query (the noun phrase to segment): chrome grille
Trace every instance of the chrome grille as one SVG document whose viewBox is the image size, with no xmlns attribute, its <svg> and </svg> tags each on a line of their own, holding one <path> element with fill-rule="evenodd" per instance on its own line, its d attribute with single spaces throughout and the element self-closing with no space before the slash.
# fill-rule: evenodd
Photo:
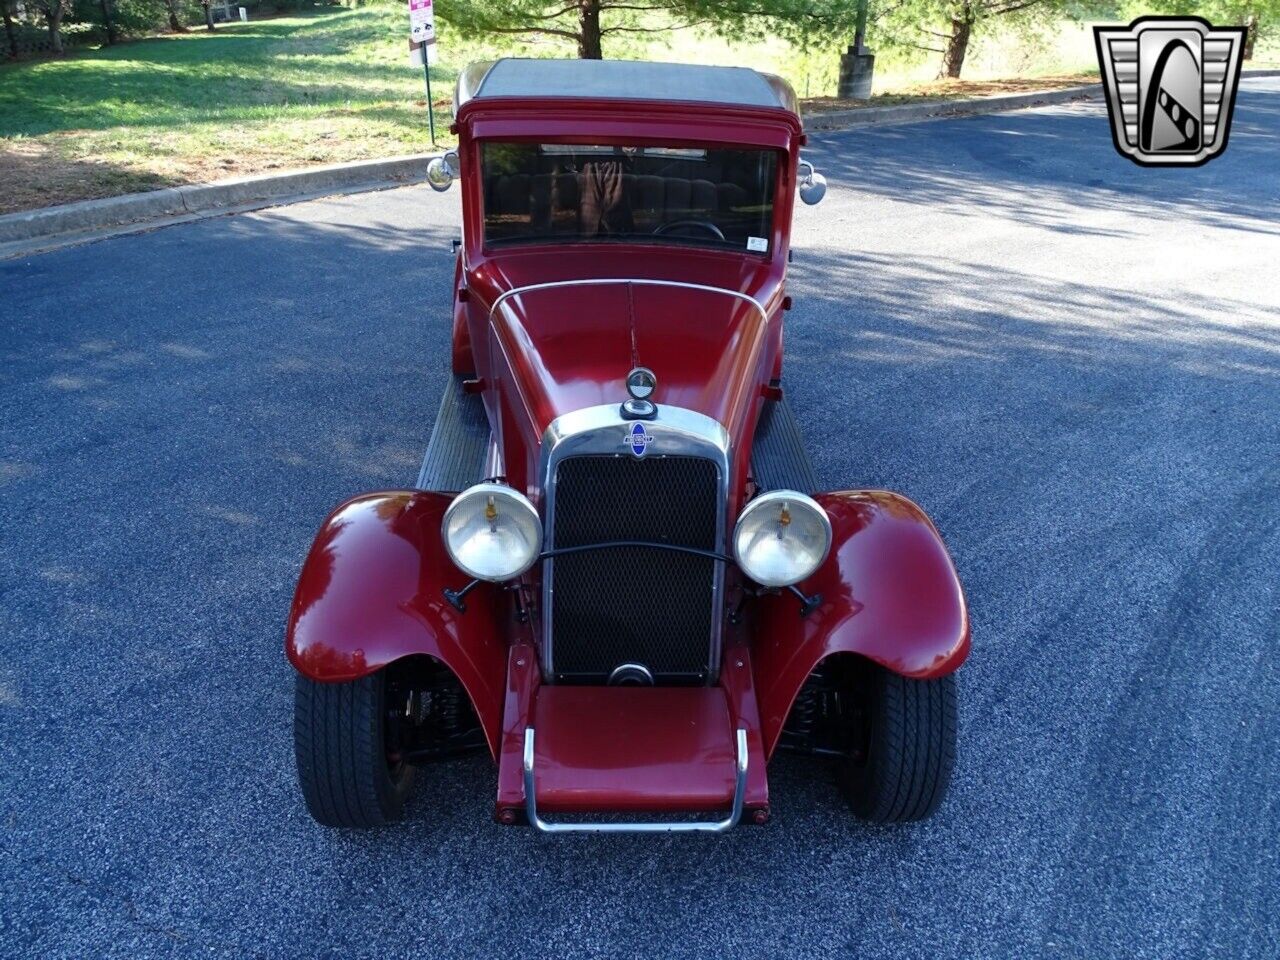
<svg viewBox="0 0 1280 960">
<path fill-rule="evenodd" d="M 629 661 L 644 664 L 659 682 L 704 682 L 714 647 L 719 564 L 713 559 L 654 547 L 630 546 L 589 551 L 557 557 L 550 563 L 550 621 L 554 650 L 552 679 L 563 682 L 603 683 L 614 668 Z M 555 549 L 624 540 L 640 540 L 716 551 L 719 546 L 721 476 L 716 461 L 690 456 L 610 455 L 569 456 L 557 463 L 553 480 L 555 502 L 550 536 Z"/>
</svg>

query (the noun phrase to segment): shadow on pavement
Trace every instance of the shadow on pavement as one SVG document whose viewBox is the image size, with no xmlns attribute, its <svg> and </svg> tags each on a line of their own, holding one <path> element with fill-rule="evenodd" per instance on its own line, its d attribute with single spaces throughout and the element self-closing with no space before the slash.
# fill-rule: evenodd
<svg viewBox="0 0 1280 960">
<path fill-rule="evenodd" d="M 858 131 L 813 136 L 810 153 L 826 175 L 854 188 L 915 205 L 976 217 L 994 214 L 1062 232 L 1125 237 L 1123 223 L 1102 229 L 1077 223 L 1080 209 L 1156 216 L 1180 231 L 1198 225 L 1229 227 L 1272 235 L 1280 233 L 1280 192 L 1277 188 L 1275 117 L 1280 111 L 1280 80 L 1247 80 L 1240 94 L 1226 153 L 1201 168 L 1142 169 L 1116 154 L 1112 143 L 1104 104 L 931 122 L 953 124 L 952 136 L 922 137 L 917 124 L 874 129 L 874 136 Z M 1260 179 L 1252 172 L 1270 168 Z"/>
<path fill-rule="evenodd" d="M 1220 845 L 1246 857 L 1270 849 L 1265 817 L 1236 818 L 1269 797 L 1277 680 L 1259 651 L 1275 636 L 1257 584 L 1274 581 L 1279 337 L 1270 308 L 1233 296 L 1162 300 L 977 262 L 817 250 L 796 265 L 785 378 L 826 484 L 899 488 L 927 507 L 947 539 L 966 586 L 978 641 L 962 676 L 961 753 L 953 790 L 934 821 L 894 830 L 854 822 L 821 764 L 781 757 L 770 770 L 774 821 L 707 842 L 649 837 L 547 839 L 491 823 L 495 773 L 485 757 L 429 769 L 404 826 L 356 836 L 326 832 L 308 821 L 293 779 L 290 670 L 282 656 L 282 629 L 299 565 L 325 512 L 357 491 L 411 484 L 447 374 L 452 227 L 418 225 L 422 188 L 200 223 L 0 265 L 0 405 L 23 413 L 0 452 L 0 527 L 7 539 L 0 635 L 8 637 L 0 719 L 6 754 L 5 870 L 39 893 L 11 900 L 14 943 L 63 948 L 90 916 L 93 936 L 144 952 L 202 944 L 277 956 L 318 943 L 338 956 L 428 946 L 433 956 L 568 954 L 582 956 L 1038 955 L 1051 935 L 1078 938 L 1079 956 L 1174 929 L 1141 891 L 1158 888 L 1178 910 L 1177 947 L 1226 943 L 1237 956 L 1264 942 L 1267 919 L 1221 932 L 1212 913 L 1234 883 L 1262 885 L 1267 862 L 1195 876 Z M 1054 205 L 1107 206 L 1107 190 L 1131 191 L 1180 223 L 1184 207 L 1117 164 L 1098 116 L 1034 116 L 963 121 L 995 145 L 959 155 L 922 136 L 903 157 L 908 128 L 848 139 L 850 159 L 823 158 L 834 182 L 968 213 L 974 208 L 1063 230 Z M 1228 187 L 1230 152 L 1193 185 L 1198 222 L 1268 229 Z M 1073 185 L 1050 171 L 1054 144 L 1081 139 L 1109 166 Z M 1217 756 L 1244 784 L 1226 800 L 1200 770 Z"/>
</svg>

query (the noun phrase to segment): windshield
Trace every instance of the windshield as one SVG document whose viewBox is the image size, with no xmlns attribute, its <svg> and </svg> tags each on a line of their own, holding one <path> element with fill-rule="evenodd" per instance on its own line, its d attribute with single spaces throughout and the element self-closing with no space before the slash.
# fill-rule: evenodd
<svg viewBox="0 0 1280 960">
<path fill-rule="evenodd" d="M 770 241 L 778 157 L 776 151 L 763 149 L 678 148 L 647 146 L 613 146 L 486 142 L 482 144 L 485 238 L 488 245 L 545 241 L 656 241 L 767 253 Z"/>
</svg>

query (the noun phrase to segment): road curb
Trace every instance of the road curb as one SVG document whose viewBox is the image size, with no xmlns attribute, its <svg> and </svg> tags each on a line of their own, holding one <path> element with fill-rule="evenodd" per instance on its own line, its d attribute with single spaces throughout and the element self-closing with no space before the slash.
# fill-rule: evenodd
<svg viewBox="0 0 1280 960">
<path fill-rule="evenodd" d="M 429 161 L 439 154 L 422 154 L 372 160 L 366 160 L 168 188 L 96 200 L 90 200 L 0 216 L 0 245 L 57 238 L 60 234 L 83 233 L 176 216 L 214 213 L 264 200 L 286 201 L 303 196 L 312 197 L 332 192 L 355 192 L 361 189 L 380 189 L 399 183 L 423 180 Z"/>
<path fill-rule="evenodd" d="M 968 100 L 947 101 L 943 100 L 881 107 L 871 107 L 809 115 L 805 120 L 806 129 L 819 132 L 839 130 L 866 124 L 920 120 L 960 116 L 978 115 L 1090 99 L 1101 98 L 1103 94 L 1101 82 L 1056 90 L 1036 91 L 1014 94 L 1005 94 Z M 1280 69 L 1262 69 L 1242 72 L 1241 79 L 1259 78 L 1280 76 Z"/>
<path fill-rule="evenodd" d="M 867 124 L 911 121 L 953 116 L 978 115 L 1101 97 L 1103 91 L 1100 83 L 1053 90 L 999 95 L 968 100 L 943 100 L 879 107 L 871 107 L 809 115 L 805 120 L 805 129 L 813 131 L 829 131 Z"/>
</svg>

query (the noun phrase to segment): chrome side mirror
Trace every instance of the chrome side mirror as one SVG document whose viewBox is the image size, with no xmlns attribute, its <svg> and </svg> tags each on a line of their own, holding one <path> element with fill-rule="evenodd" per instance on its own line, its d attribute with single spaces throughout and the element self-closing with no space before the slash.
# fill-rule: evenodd
<svg viewBox="0 0 1280 960">
<path fill-rule="evenodd" d="M 825 177 L 816 171 L 813 164 L 809 161 L 803 159 L 799 161 L 800 175 L 798 182 L 798 188 L 800 199 L 807 205 L 814 205 L 820 202 L 825 195 L 827 186 Z"/>
<path fill-rule="evenodd" d="M 448 151 L 443 156 L 434 158 L 429 162 L 426 174 L 427 183 L 437 192 L 443 192 L 448 190 L 454 180 L 460 176 L 460 164 L 458 154 L 454 151 Z"/>
</svg>

